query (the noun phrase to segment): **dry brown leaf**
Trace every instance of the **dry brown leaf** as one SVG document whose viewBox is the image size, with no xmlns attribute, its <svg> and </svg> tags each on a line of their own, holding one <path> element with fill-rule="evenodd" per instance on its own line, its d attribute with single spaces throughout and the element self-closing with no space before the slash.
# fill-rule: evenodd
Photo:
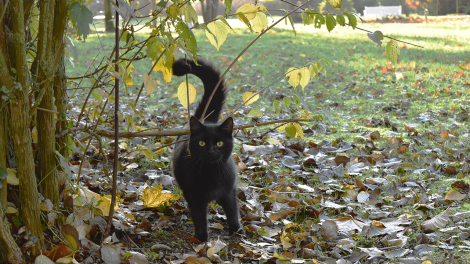
<svg viewBox="0 0 470 264">
<path fill-rule="evenodd" d="M 346 156 L 336 156 L 334 160 L 337 166 L 340 166 L 338 165 L 343 164 L 343 166 L 347 166 L 346 165 L 350 160 L 350 158 Z"/>
<path fill-rule="evenodd" d="M 458 169 L 456 167 L 452 166 L 447 166 L 445 170 L 444 169 L 444 173 L 454 175 L 458 173 Z"/>
<path fill-rule="evenodd" d="M 443 227 L 446 226 L 449 220 L 449 212 L 450 208 L 447 208 L 447 209 L 434 217 L 433 218 L 423 222 L 421 225 L 421 229 L 425 232 L 431 232 Z"/>
<path fill-rule="evenodd" d="M 331 220 L 327 220 L 323 222 L 321 229 L 321 236 L 325 238 L 326 240 L 331 241 L 337 238 L 338 234 L 338 227 L 335 221 Z"/>
<path fill-rule="evenodd" d="M 446 194 L 445 199 L 455 201 L 459 201 L 468 196 L 465 194 L 460 193 L 458 188 L 453 188 Z"/>
<path fill-rule="evenodd" d="M 373 140 L 376 140 L 380 138 L 380 133 L 379 131 L 375 131 L 370 134 L 370 138 Z"/>
<path fill-rule="evenodd" d="M 367 191 L 367 189 L 363 183 L 361 181 L 356 178 L 355 181 L 355 185 L 363 191 Z"/>
<path fill-rule="evenodd" d="M 74 251 L 70 248 L 64 245 L 60 245 L 55 247 L 50 251 L 42 253 L 53 261 L 55 261 L 60 258 L 68 256 L 74 253 Z"/>
<path fill-rule="evenodd" d="M 269 217 L 271 220 L 276 221 L 281 218 L 284 218 L 294 213 L 295 209 L 288 209 L 290 210 L 286 210 L 279 212 L 272 213 Z"/>
<path fill-rule="evenodd" d="M 453 188 L 459 188 L 457 189 L 465 190 L 470 188 L 470 185 L 467 183 L 461 180 L 460 181 L 456 181 L 450 186 Z"/>
</svg>

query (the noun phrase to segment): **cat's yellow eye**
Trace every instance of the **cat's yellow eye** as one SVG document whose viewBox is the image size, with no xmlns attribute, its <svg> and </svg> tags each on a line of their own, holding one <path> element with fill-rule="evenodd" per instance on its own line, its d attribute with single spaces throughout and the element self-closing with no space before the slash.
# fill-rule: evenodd
<svg viewBox="0 0 470 264">
<path fill-rule="evenodd" d="M 217 146 L 219 147 L 223 146 L 223 142 L 222 141 L 218 141 L 220 142 L 217 142 Z"/>
<path fill-rule="evenodd" d="M 205 142 L 203 141 L 199 141 L 199 145 L 201 146 L 205 146 Z"/>
</svg>

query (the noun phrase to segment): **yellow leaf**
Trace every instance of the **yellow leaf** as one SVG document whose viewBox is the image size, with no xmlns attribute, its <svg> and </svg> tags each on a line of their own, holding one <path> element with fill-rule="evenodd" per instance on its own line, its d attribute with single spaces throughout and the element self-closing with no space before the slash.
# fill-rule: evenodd
<svg viewBox="0 0 470 264">
<path fill-rule="evenodd" d="M 272 138 L 266 138 L 265 141 L 273 144 L 279 144 L 281 143 L 277 140 Z"/>
<path fill-rule="evenodd" d="M 282 261 L 287 261 L 292 260 L 282 255 L 280 255 L 275 251 L 274 255 L 273 256 L 273 257 L 278 259 Z"/>
<path fill-rule="evenodd" d="M 303 140 L 304 138 L 304 136 L 302 127 L 299 125 L 301 124 L 295 123 L 293 124 L 296 129 L 296 133 L 298 133 L 295 135 L 299 135 Z"/>
<path fill-rule="evenodd" d="M 137 145 L 137 146 L 147 158 L 152 159 L 154 158 L 153 154 L 149 149 L 144 146 L 140 145 Z"/>
<path fill-rule="evenodd" d="M 70 246 L 73 250 L 78 250 L 78 246 L 76 241 L 72 235 L 66 234 L 63 233 L 64 238 L 65 238 Z"/>
<path fill-rule="evenodd" d="M 255 102 L 259 99 L 259 94 L 255 94 L 251 92 L 246 92 L 242 95 L 242 99 L 245 104 L 245 106 L 247 106 Z"/>
<path fill-rule="evenodd" d="M 178 16 L 179 12 L 178 3 L 175 3 L 167 7 L 166 12 L 169 17 L 173 20 Z"/>
<path fill-rule="evenodd" d="M 196 90 L 192 84 L 188 84 L 188 86 L 187 87 L 186 82 L 182 82 L 179 86 L 177 92 L 178 98 L 182 105 L 186 108 L 188 108 L 188 105 L 190 104 L 195 101 L 196 97 Z M 188 89 L 189 87 L 189 104 L 188 103 L 188 92 L 187 94 Z"/>
<path fill-rule="evenodd" d="M 265 29 L 268 27 L 268 20 L 265 14 L 261 12 L 258 12 L 255 17 L 252 21 L 253 25 L 253 30 L 254 28 L 255 32 L 260 33 Z"/>
<path fill-rule="evenodd" d="M 242 13 L 248 20 L 252 20 L 256 15 L 259 9 L 259 7 L 258 7 L 253 4 L 245 4 L 239 8 L 235 13 L 237 14 Z M 239 18 L 243 23 L 244 21 Z"/>
<path fill-rule="evenodd" d="M 219 21 L 210 22 L 207 26 L 212 33 L 205 31 L 207 37 L 211 44 L 219 50 L 220 46 L 223 44 L 227 37 L 228 31 L 229 31 L 227 27 L 223 22 Z M 212 34 L 214 34 L 217 39 L 218 40 L 216 40 Z"/>
<path fill-rule="evenodd" d="M 158 63 L 156 65 L 154 69 L 155 72 L 162 71 L 165 82 L 167 83 L 171 82 L 173 74 L 171 64 L 169 67 L 168 65 L 164 63 L 162 59 L 160 59 Z"/>
<path fill-rule="evenodd" d="M 292 67 L 288 69 L 286 76 L 287 77 L 289 82 L 294 88 L 294 89 L 300 84 L 303 89 L 306 85 L 307 85 L 310 80 L 310 71 L 308 68 L 304 67 L 300 68 L 301 69 L 296 69 Z"/>
<path fill-rule="evenodd" d="M 32 138 L 34 142 L 38 142 L 38 132 L 36 127 L 33 127 L 32 132 Z"/>
<path fill-rule="evenodd" d="M 156 91 L 156 81 L 150 76 L 146 73 L 143 76 L 144 83 L 147 94 L 148 95 L 149 95 Z"/>
<path fill-rule="evenodd" d="M 7 183 L 11 185 L 19 185 L 19 180 L 16 175 L 17 174 L 16 170 L 8 168 L 7 169 Z"/>
<path fill-rule="evenodd" d="M 327 2 L 332 6 L 330 7 L 336 8 L 340 8 L 342 5 L 342 0 L 327 0 Z"/>
<path fill-rule="evenodd" d="M 140 199 L 141 200 L 143 201 L 144 207 L 157 207 L 166 203 L 170 203 L 171 202 L 179 199 L 179 196 L 173 194 L 168 191 L 163 191 L 163 187 L 164 186 L 160 185 L 159 186 L 155 186 L 152 188 L 149 187 L 144 190 Z"/>
<path fill-rule="evenodd" d="M 15 208 L 10 206 L 8 206 L 6 210 L 6 213 L 9 214 L 15 214 L 19 211 Z"/>
<path fill-rule="evenodd" d="M 262 112 L 258 109 L 251 109 L 249 113 L 248 112 L 247 116 L 259 117 L 257 116 L 263 116 L 263 112 Z"/>
<path fill-rule="evenodd" d="M 111 204 L 111 199 L 100 195 L 91 191 L 86 188 L 82 187 L 79 187 L 79 194 L 75 195 L 73 200 L 74 206 L 78 206 L 79 207 L 92 203 L 94 206 L 102 211 L 103 216 L 108 216 Z M 119 208 L 116 203 L 115 208 L 115 209 L 119 209 Z"/>
</svg>

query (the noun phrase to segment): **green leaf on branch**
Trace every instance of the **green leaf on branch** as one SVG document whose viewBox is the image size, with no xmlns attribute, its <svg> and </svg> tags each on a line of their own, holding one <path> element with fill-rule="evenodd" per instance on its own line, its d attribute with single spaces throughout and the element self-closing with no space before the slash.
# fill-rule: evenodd
<svg viewBox="0 0 470 264">
<path fill-rule="evenodd" d="M 357 19 L 355 15 L 354 14 L 350 14 L 345 12 L 343 12 L 344 15 L 348 17 L 349 24 L 353 29 L 354 30 L 356 28 L 357 24 Z"/>
<path fill-rule="evenodd" d="M 251 116 L 256 117 L 262 116 L 264 115 L 263 112 L 258 109 L 254 109 L 256 108 L 252 109 L 251 109 L 249 113 L 248 112 L 247 116 Z"/>
<path fill-rule="evenodd" d="M 178 99 L 185 108 L 188 108 L 188 104 L 189 105 L 195 101 L 197 92 L 193 85 L 191 84 L 185 85 L 187 84 L 186 82 L 182 82 L 179 86 L 177 92 Z M 188 89 L 189 91 L 189 104 L 188 101 Z"/>
<path fill-rule="evenodd" d="M 291 100 L 287 97 L 286 96 L 283 100 L 283 104 L 287 107 L 290 107 L 291 103 Z"/>
<path fill-rule="evenodd" d="M 382 44 L 381 40 L 383 40 L 383 33 L 380 31 L 376 31 L 372 33 L 369 33 L 367 34 L 369 38 L 380 46 L 382 46 Z"/>
<path fill-rule="evenodd" d="M 280 114 L 281 108 L 281 104 L 278 100 L 274 100 L 273 102 L 273 106 L 274 112 L 278 115 Z"/>
<path fill-rule="evenodd" d="M 152 59 L 154 62 L 159 57 L 161 52 L 165 49 L 163 44 L 161 43 L 157 37 L 154 37 L 150 38 L 146 45 L 146 55 Z"/>
<path fill-rule="evenodd" d="M 180 14 L 184 16 L 184 21 L 193 23 L 194 24 L 198 22 L 198 17 L 196 12 L 194 8 L 191 3 L 192 2 L 188 2 L 180 8 Z"/>
<path fill-rule="evenodd" d="M 237 16 L 239 19 L 240 20 L 246 24 L 252 33 L 253 31 L 252 27 L 249 21 L 245 15 L 243 13 L 239 13 L 238 15 L 237 13 Z"/>
<path fill-rule="evenodd" d="M 319 78 L 318 73 L 319 75 L 319 70 L 316 64 L 311 64 L 309 68 L 311 76 L 311 79 L 313 79 L 316 75 L 318 80 Z"/>
<path fill-rule="evenodd" d="M 293 20 L 291 14 L 290 16 L 289 14 L 288 19 L 293 29 L 295 36 L 296 34 L 296 33 Z"/>
<path fill-rule="evenodd" d="M 178 3 L 174 3 L 166 8 L 166 13 L 170 19 L 175 20 L 177 17 L 179 13 Z"/>
<path fill-rule="evenodd" d="M 84 39 L 86 39 L 86 38 L 90 32 L 90 26 L 93 22 L 93 13 L 84 5 L 80 4 L 80 2 L 73 2 L 69 7 L 69 11 L 73 25 L 78 29 L 79 35 L 83 35 Z"/>
<path fill-rule="evenodd" d="M 219 50 L 220 46 L 223 44 L 227 37 L 228 33 L 228 29 L 224 23 L 220 21 L 216 21 L 209 23 L 207 26 L 206 32 L 206 36 L 211 44 Z"/>
<path fill-rule="evenodd" d="M 327 0 L 328 4 L 329 3 L 331 7 L 336 8 L 340 8 L 342 5 L 342 0 Z"/>
<path fill-rule="evenodd" d="M 245 105 L 246 106 L 247 106 L 255 102 L 259 99 L 259 94 L 255 94 L 251 92 L 246 92 L 242 95 L 242 99 Z"/>
<path fill-rule="evenodd" d="M 318 61 L 321 63 L 322 62 L 326 63 L 326 66 L 327 64 L 330 68 L 331 66 L 331 65 L 326 59 L 322 58 Z"/>
<path fill-rule="evenodd" d="M 226 6 L 225 10 L 225 14 L 227 17 L 230 12 L 232 4 L 232 0 L 224 0 L 224 5 Z"/>
<path fill-rule="evenodd" d="M 197 44 L 196 39 L 194 35 L 185 23 L 181 22 L 177 24 L 176 29 L 178 33 L 182 38 L 185 42 L 187 51 L 188 51 L 192 54 L 193 60 L 196 60 L 197 46 Z"/>
<path fill-rule="evenodd" d="M 93 93 L 92 91 L 92 96 L 94 97 L 96 101 L 101 102 L 103 101 L 103 99 L 101 95 L 101 94 L 96 91 L 94 91 Z"/>
<path fill-rule="evenodd" d="M 137 146 L 147 158 L 152 159 L 154 158 L 154 156 L 152 152 L 153 151 L 151 151 L 146 147 L 141 145 L 137 145 Z"/>
<path fill-rule="evenodd" d="M 400 52 L 397 42 L 393 40 L 392 40 L 388 42 L 386 46 L 386 55 L 389 60 L 392 64 L 396 65 Z"/>
<path fill-rule="evenodd" d="M 325 15 L 326 19 L 326 26 L 328 31 L 330 32 L 334 29 L 336 25 L 336 21 L 332 15 L 328 14 Z"/>
<path fill-rule="evenodd" d="M 297 95 L 295 93 L 293 96 L 296 107 L 299 108 L 301 106 L 301 102 Z"/>
<path fill-rule="evenodd" d="M 219 15 L 216 17 L 222 21 L 220 22 L 222 22 L 227 26 L 233 31 L 233 30 L 232 28 L 224 17 L 220 15 Z"/>
<path fill-rule="evenodd" d="M 345 19 L 343 15 L 337 15 L 336 18 L 336 20 L 339 25 L 344 27 L 345 25 Z"/>
<path fill-rule="evenodd" d="M 290 137 L 295 138 L 297 133 L 296 126 L 295 128 L 294 124 L 290 123 L 285 127 L 285 130 L 289 136 L 292 136 Z"/>
<path fill-rule="evenodd" d="M 321 25 L 325 24 L 325 19 L 323 15 L 319 14 L 318 13 L 315 17 L 314 24 L 315 22 L 315 28 L 321 28 Z"/>
</svg>

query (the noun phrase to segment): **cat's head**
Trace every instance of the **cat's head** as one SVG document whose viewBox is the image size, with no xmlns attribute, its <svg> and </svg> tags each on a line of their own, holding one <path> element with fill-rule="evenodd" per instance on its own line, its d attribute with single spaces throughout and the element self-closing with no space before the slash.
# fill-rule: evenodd
<svg viewBox="0 0 470 264">
<path fill-rule="evenodd" d="M 208 163 L 215 163 L 219 161 L 228 159 L 232 153 L 233 145 L 233 139 L 232 135 L 233 125 L 233 120 L 230 116 L 221 125 L 210 123 L 203 124 L 196 118 L 191 116 L 190 123 L 190 131 L 191 133 L 189 143 L 189 148 L 192 158 L 199 158 Z"/>
</svg>

